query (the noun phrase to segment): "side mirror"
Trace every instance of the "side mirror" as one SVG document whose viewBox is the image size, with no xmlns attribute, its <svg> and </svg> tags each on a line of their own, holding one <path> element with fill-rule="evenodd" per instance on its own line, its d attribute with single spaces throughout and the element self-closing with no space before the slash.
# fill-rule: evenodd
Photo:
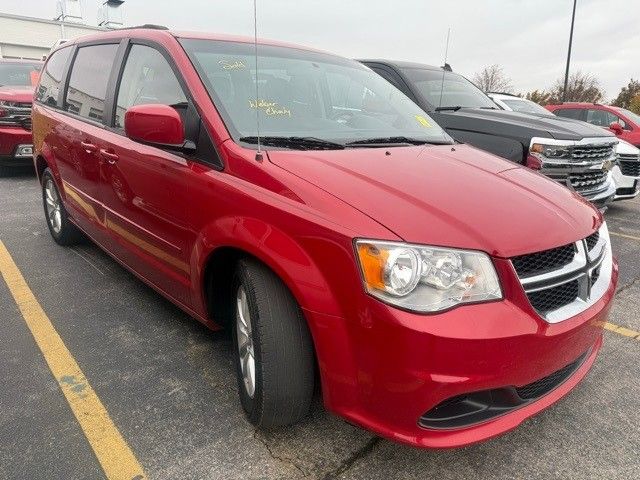
<svg viewBox="0 0 640 480">
<path fill-rule="evenodd" d="M 623 128 L 621 124 L 617 122 L 612 122 L 609 127 L 616 135 L 620 135 L 622 134 L 624 129 Z"/>
<path fill-rule="evenodd" d="M 183 122 L 178 112 L 173 108 L 167 105 L 157 104 L 144 104 L 134 106 L 128 109 L 125 113 L 124 123 L 126 136 L 134 141 L 161 146 L 179 148 L 185 147 L 185 139 Z"/>
</svg>

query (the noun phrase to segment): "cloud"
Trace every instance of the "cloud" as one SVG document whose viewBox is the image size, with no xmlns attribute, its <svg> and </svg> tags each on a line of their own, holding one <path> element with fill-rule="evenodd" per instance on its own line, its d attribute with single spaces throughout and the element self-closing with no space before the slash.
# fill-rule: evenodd
<svg viewBox="0 0 640 480">
<path fill-rule="evenodd" d="M 260 36 L 307 45 L 351 57 L 380 57 L 442 65 L 447 28 L 452 28 L 449 62 L 455 70 L 467 76 L 487 65 L 498 63 L 511 78 L 518 91 L 547 87 L 564 74 L 572 5 L 572 0 L 454 0 L 448 1 L 406 0 L 258 0 Z M 631 77 L 640 77 L 640 11 L 635 2 L 607 2 L 599 0 L 580 0 L 578 4 L 571 69 L 593 73 L 600 79 L 609 98 L 615 97 L 622 86 L 626 85 Z M 189 0 L 173 1 L 127 0 L 124 5 L 126 24 L 156 23 L 183 30 L 197 30 L 249 35 L 253 33 L 253 0 Z M 55 12 L 54 0 L 9 0 L 2 0 L 2 11 L 52 18 Z M 98 0 L 83 0 L 86 21 L 95 24 Z"/>
</svg>

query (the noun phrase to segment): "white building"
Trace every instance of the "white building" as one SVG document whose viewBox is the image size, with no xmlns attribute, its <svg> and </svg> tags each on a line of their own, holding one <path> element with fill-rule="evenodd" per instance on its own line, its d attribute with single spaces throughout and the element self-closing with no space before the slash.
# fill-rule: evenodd
<svg viewBox="0 0 640 480">
<path fill-rule="evenodd" d="M 41 60 L 59 39 L 69 39 L 106 30 L 105 28 L 70 22 L 63 22 L 52 20 L 0 13 L 0 58 L 20 58 Z"/>
</svg>

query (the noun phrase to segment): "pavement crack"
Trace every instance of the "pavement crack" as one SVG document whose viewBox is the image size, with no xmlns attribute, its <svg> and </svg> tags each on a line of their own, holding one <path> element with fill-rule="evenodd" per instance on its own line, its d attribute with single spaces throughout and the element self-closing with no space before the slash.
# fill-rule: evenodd
<svg viewBox="0 0 640 480">
<path fill-rule="evenodd" d="M 348 471 L 355 463 L 369 455 L 380 441 L 381 437 L 373 437 L 364 445 L 341 463 L 338 468 L 326 474 L 323 478 L 323 480 L 332 480 Z"/>
<path fill-rule="evenodd" d="M 303 476 L 300 478 L 305 478 L 310 475 L 302 469 L 299 465 L 290 458 L 276 454 L 272 449 L 268 442 L 268 440 L 262 436 L 258 430 L 254 430 L 254 438 L 263 444 L 270 456 L 274 459 L 282 463 L 288 464 L 297 470 Z"/>
<path fill-rule="evenodd" d="M 621 294 L 624 291 L 628 289 L 633 287 L 637 283 L 640 281 L 640 276 L 639 276 L 637 277 L 636 277 L 631 281 L 626 284 L 621 286 L 617 289 L 616 294 L 617 295 Z"/>
</svg>

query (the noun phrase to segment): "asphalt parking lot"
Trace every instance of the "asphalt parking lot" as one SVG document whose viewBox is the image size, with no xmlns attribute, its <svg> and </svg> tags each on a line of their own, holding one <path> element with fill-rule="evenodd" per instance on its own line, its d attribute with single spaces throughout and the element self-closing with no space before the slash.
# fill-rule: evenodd
<svg viewBox="0 0 640 480">
<path fill-rule="evenodd" d="M 33 174 L 23 173 L 0 179 L 0 240 L 37 301 L 112 422 L 101 421 L 121 436 L 119 446 L 126 445 L 133 459 L 120 458 L 117 444 L 113 444 L 115 462 L 135 462 L 132 478 L 228 479 L 303 478 L 322 479 L 506 478 L 515 479 L 631 479 L 640 477 L 640 334 L 640 210 L 640 199 L 615 204 L 606 214 L 621 272 L 618 294 L 605 334 L 605 345 L 591 373 L 568 397 L 514 431 L 489 442 L 454 451 L 422 451 L 391 443 L 327 414 L 318 399 L 309 417 L 299 426 L 267 433 L 255 431 L 245 419 L 238 401 L 229 339 L 223 332 L 212 333 L 149 289 L 91 243 L 68 249 L 57 246 L 49 236 L 42 212 L 39 187 Z M 80 392 L 86 385 L 55 377 L 29 327 L 24 308 L 19 309 L 8 281 L 0 281 L 0 317 L 3 327 L 0 342 L 0 479 L 98 479 L 106 476 L 92 448 L 96 442 L 86 435 L 60 386 L 66 382 Z"/>
</svg>

